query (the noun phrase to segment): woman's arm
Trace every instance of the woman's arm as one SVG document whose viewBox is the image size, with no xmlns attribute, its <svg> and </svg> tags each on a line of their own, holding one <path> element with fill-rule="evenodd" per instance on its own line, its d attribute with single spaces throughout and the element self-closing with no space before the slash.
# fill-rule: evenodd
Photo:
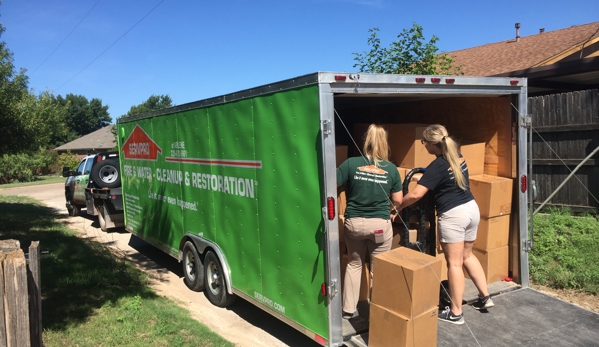
<svg viewBox="0 0 599 347">
<path fill-rule="evenodd" d="M 404 197 L 400 206 L 401 208 L 402 209 L 406 207 L 411 205 L 422 198 L 428 191 L 428 188 L 425 187 L 419 184 L 417 184 L 415 188 L 411 191 Z"/>
</svg>

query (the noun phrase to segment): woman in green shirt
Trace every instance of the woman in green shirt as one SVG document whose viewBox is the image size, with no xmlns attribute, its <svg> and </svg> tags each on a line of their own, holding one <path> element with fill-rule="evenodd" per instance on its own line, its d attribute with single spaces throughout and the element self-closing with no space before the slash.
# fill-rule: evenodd
<svg viewBox="0 0 599 347">
<path fill-rule="evenodd" d="M 390 218 L 390 202 L 399 208 L 403 197 L 401 180 L 396 166 L 388 161 L 389 149 L 386 130 L 379 125 L 371 124 L 367 131 L 363 151 L 363 156 L 349 158 L 337 168 L 337 183 L 341 186 L 346 186 L 347 202 L 345 214 L 344 234 L 349 256 L 344 279 L 343 302 L 343 318 L 348 319 L 356 316 L 360 289 L 362 267 L 365 261 L 366 249 L 370 251 L 371 276 L 372 274 L 372 256 L 390 250 L 393 236 L 392 226 Z"/>
</svg>

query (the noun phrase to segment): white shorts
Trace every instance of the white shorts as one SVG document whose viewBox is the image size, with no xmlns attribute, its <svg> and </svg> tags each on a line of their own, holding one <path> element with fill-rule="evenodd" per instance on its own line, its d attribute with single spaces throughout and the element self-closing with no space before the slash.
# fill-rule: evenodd
<svg viewBox="0 0 599 347">
<path fill-rule="evenodd" d="M 471 242 L 475 240 L 477 235 L 477 230 L 480 220 L 480 212 L 478 206 L 474 200 L 469 202 L 455 207 L 443 213 L 438 215 L 438 237 L 440 242 L 445 243 L 455 243 L 465 241 Z"/>
</svg>

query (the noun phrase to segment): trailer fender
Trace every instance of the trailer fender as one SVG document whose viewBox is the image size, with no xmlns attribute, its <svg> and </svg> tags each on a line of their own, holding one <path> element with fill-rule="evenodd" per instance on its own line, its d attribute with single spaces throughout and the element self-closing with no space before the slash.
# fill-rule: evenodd
<svg viewBox="0 0 599 347">
<path fill-rule="evenodd" d="M 231 283 L 230 268 L 228 264 L 227 260 L 224 254 L 218 245 L 210 241 L 205 239 L 198 235 L 187 232 L 181 240 L 179 247 L 178 259 L 180 263 L 182 261 L 183 253 L 183 247 L 187 241 L 191 241 L 195 246 L 203 262 L 206 252 L 210 250 L 214 252 L 218 257 L 220 261 L 222 267 L 226 285 L 227 293 L 234 294 L 232 288 Z"/>
</svg>

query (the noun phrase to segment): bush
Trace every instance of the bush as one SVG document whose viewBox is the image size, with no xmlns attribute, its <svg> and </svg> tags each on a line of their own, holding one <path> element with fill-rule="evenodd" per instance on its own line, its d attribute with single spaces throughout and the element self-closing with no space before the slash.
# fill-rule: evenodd
<svg viewBox="0 0 599 347">
<path fill-rule="evenodd" d="M 0 158 L 0 184 L 20 182 L 31 182 L 38 176 L 42 174 L 51 166 L 54 159 L 51 153 L 50 153 L 42 149 L 37 152 L 29 154 L 27 153 L 4 155 Z"/>
<path fill-rule="evenodd" d="M 587 215 L 575 216 L 568 209 L 551 209 L 548 214 L 534 216 L 534 246 L 530 256 L 530 270 L 532 279 L 537 283 L 560 289 L 579 289 L 594 294 L 599 294 L 599 232 L 599 224 L 596 216 Z"/>
<path fill-rule="evenodd" d="M 67 153 L 63 153 L 58 156 L 58 164 L 60 168 L 61 171 L 63 167 L 67 167 L 71 170 L 75 170 L 80 162 L 80 160 L 77 155 L 73 154 L 68 150 L 67 149 Z"/>
</svg>

